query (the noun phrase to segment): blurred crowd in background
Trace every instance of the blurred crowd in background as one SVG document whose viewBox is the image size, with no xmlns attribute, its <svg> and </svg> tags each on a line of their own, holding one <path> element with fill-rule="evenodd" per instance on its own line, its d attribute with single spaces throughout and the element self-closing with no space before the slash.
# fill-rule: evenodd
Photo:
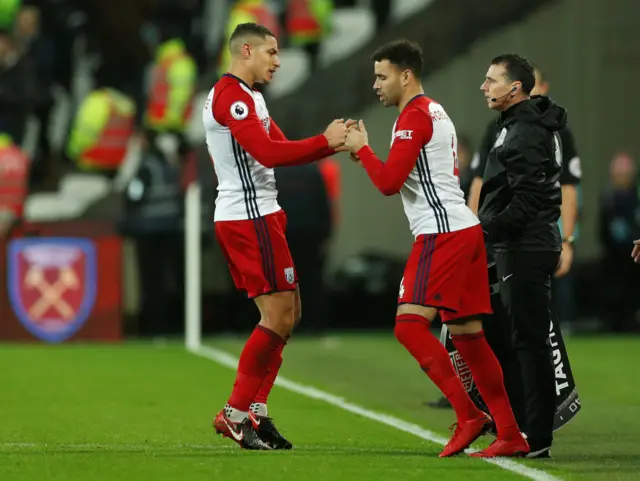
<svg viewBox="0 0 640 481">
<path fill-rule="evenodd" d="M 122 206 L 118 219 L 120 232 L 135 243 L 138 274 L 141 282 L 137 326 L 138 334 L 166 333 L 180 329 L 184 291 L 183 196 L 185 187 L 195 176 L 212 189 L 216 183 L 203 144 L 190 130 L 200 119 L 196 95 L 207 91 L 227 67 L 226 39 L 237 24 L 250 21 L 266 25 L 276 33 L 281 48 L 303 56 L 291 57 L 307 63 L 310 74 L 326 66 L 321 47 L 332 35 L 334 12 L 366 8 L 373 19 L 373 36 L 383 32 L 392 20 L 393 0 L 0 0 L 0 234 L 5 234 L 26 215 L 39 209 L 29 199 L 39 193 L 60 191 L 65 178 L 78 173 L 106 178 L 103 198 L 117 198 Z M 299 274 L 304 305 L 304 324 L 315 331 L 335 326 L 335 314 L 350 298 L 333 293 L 338 287 L 358 284 L 357 276 L 382 276 L 384 305 L 394 304 L 402 260 L 362 257 L 358 275 L 346 267 L 327 273 L 328 246 L 340 221 L 341 175 L 338 161 L 327 158 L 319 164 L 280 170 L 276 172 L 281 204 L 289 216 L 288 237 Z M 639 331 L 640 269 L 629 258 L 632 240 L 640 238 L 640 187 L 636 160 L 632 152 L 620 151 L 611 155 L 609 188 L 600 193 L 600 211 L 580 214 L 599 217 L 601 254 L 595 275 L 606 279 L 595 314 L 602 330 Z M 471 179 L 470 165 L 475 149 L 469 132 L 458 132 L 461 185 L 467 195 Z M 578 327 L 579 306 L 588 294 L 576 287 L 581 282 L 570 275 L 567 281 L 575 284 L 571 295 L 562 297 L 565 325 Z M 82 188 L 97 193 L 104 185 L 87 181 Z M 55 213 L 44 215 L 46 221 L 55 221 Z M 290 138 L 297 138 L 297 132 L 287 132 Z M 264 92 L 269 103 L 271 91 Z"/>
</svg>

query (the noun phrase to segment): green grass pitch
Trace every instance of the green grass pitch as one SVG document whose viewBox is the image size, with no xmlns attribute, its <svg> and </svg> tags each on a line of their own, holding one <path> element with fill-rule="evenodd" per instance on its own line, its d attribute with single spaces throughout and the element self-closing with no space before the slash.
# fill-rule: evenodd
<svg viewBox="0 0 640 481">
<path fill-rule="evenodd" d="M 567 343 L 584 408 L 574 421 L 557 433 L 552 461 L 517 461 L 515 471 L 465 456 L 442 460 L 437 457 L 441 446 L 415 435 L 277 386 L 270 399 L 270 411 L 282 432 L 294 442 L 294 450 L 287 452 L 246 452 L 212 433 L 211 420 L 227 399 L 235 372 L 209 359 L 187 352 L 178 342 L 163 344 L 132 342 L 115 345 L 0 345 L 0 481 L 85 481 L 150 480 L 157 481 L 312 480 L 507 480 L 511 479 L 570 480 L 640 480 L 640 390 L 634 381 L 640 338 L 570 338 Z M 391 415 L 447 438 L 454 414 L 425 407 L 421 404 L 437 395 L 434 387 L 389 333 L 371 334 L 358 333 L 319 338 L 293 338 L 286 349 L 282 375 L 290 380 L 329 392 L 363 408 Z M 244 338 L 215 338 L 206 345 L 238 355 Z"/>
</svg>

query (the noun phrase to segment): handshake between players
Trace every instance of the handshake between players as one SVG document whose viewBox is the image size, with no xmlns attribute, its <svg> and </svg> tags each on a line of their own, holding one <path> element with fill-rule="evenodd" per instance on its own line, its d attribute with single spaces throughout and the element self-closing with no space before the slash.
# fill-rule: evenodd
<svg viewBox="0 0 640 481">
<path fill-rule="evenodd" d="M 334 148 L 336 152 L 340 152 L 349 151 L 351 160 L 361 165 L 358 157 L 356 153 L 365 145 L 368 145 L 368 137 L 363 120 L 358 121 L 350 119 L 345 122 L 343 119 L 335 119 L 325 130 L 324 135 L 327 140 L 329 147 Z"/>
</svg>

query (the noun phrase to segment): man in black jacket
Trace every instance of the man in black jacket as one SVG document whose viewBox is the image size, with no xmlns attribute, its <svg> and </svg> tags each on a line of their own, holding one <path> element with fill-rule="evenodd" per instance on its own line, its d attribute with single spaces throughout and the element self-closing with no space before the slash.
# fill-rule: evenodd
<svg viewBox="0 0 640 481">
<path fill-rule="evenodd" d="M 562 242 L 558 224 L 562 198 L 559 180 L 561 172 L 561 142 L 557 132 L 566 125 L 566 111 L 547 97 L 529 95 L 535 84 L 533 66 L 519 55 L 507 54 L 494 58 L 481 87 L 490 109 L 500 112 L 500 132 L 489 154 L 479 201 L 479 215 L 490 249 L 494 254 L 500 285 L 501 300 L 511 321 L 513 342 L 521 368 L 526 411 L 521 429 L 528 434 L 531 450 L 529 457 L 548 457 L 552 441 L 555 404 L 555 380 L 549 336 L 551 318 L 550 291 L 551 279 L 558 264 Z"/>
<path fill-rule="evenodd" d="M 581 178 L 581 163 L 573 133 L 567 125 L 559 131 L 562 151 L 562 169 L 559 181 L 561 185 L 562 197 L 560 227 L 563 239 L 561 259 L 554 277 L 565 279 L 573 264 L 573 243 L 579 215 L 578 196 L 578 188 Z M 499 117 L 491 120 L 487 126 L 479 148 L 474 155 L 471 168 L 473 178 L 470 188 L 468 205 L 474 212 L 478 213 L 478 203 L 485 169 L 490 151 L 501 131 L 500 121 Z M 536 67 L 534 73 L 536 83 L 531 95 L 541 94 L 546 96 L 549 89 L 549 82 L 541 70 Z M 559 308 L 565 306 L 558 306 L 561 321 L 572 320 L 571 308 Z M 554 286 L 558 287 L 558 280 Z"/>
</svg>

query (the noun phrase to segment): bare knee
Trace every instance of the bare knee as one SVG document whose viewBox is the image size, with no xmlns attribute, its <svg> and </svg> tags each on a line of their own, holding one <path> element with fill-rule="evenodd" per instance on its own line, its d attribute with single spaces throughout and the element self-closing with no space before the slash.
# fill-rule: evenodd
<svg viewBox="0 0 640 481">
<path fill-rule="evenodd" d="M 295 314 L 294 292 L 279 292 L 258 297 L 255 300 L 261 314 L 260 324 L 278 334 L 284 339 L 288 338 L 296 323 Z"/>
<path fill-rule="evenodd" d="M 466 318 L 448 321 L 446 326 L 452 335 L 464 335 L 475 334 L 482 331 L 483 327 L 482 322 L 478 319 Z"/>
</svg>

